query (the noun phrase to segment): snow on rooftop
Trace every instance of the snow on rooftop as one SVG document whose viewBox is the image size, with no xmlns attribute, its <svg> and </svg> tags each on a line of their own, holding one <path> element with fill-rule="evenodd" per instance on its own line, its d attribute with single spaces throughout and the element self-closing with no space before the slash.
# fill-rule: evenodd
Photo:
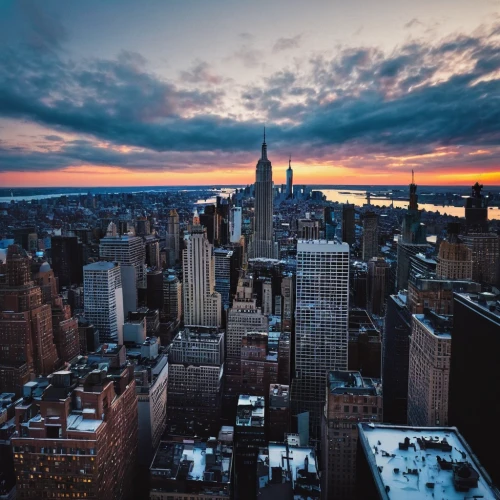
<svg viewBox="0 0 500 500">
<path fill-rule="evenodd" d="M 385 488 L 389 487 L 388 498 L 402 500 L 441 498 L 449 500 L 469 498 L 481 498 L 485 500 L 499 498 L 489 484 L 489 480 L 477 461 L 454 428 L 413 428 L 396 427 L 368 424 L 360 424 L 360 438 L 370 461 L 374 460 L 377 469 L 373 469 L 379 476 Z M 478 485 L 467 492 L 456 490 L 453 481 L 453 471 L 444 469 L 438 462 L 438 457 L 449 462 L 469 462 L 479 475 Z M 428 445 L 422 448 L 416 439 L 432 440 L 436 443 L 448 442 L 449 447 L 437 444 L 432 448 Z M 408 450 L 400 449 L 400 443 L 404 444 L 406 438 L 410 439 Z"/>
<path fill-rule="evenodd" d="M 103 422 L 102 420 L 98 419 L 84 419 L 82 415 L 78 414 L 70 414 L 67 420 L 67 431 L 95 432 Z"/>
</svg>

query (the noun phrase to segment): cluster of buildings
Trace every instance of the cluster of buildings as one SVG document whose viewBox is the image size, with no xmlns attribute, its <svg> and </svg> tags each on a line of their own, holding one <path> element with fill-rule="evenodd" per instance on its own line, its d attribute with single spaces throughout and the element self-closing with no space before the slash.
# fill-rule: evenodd
<svg viewBox="0 0 500 500">
<path fill-rule="evenodd" d="M 500 416 L 498 378 L 494 360 L 500 343 L 499 238 L 489 225 L 487 201 L 477 183 L 466 203 L 464 221 L 431 222 L 438 241 L 428 241 L 426 217 L 419 209 L 416 183 L 409 184 L 409 209 L 402 213 L 376 207 L 328 202 L 320 191 L 294 184 L 290 158 L 284 185 L 274 186 L 265 136 L 254 184 L 213 199 L 213 191 L 94 195 L 1 207 L 8 222 L 25 216 L 29 226 L 1 226 L 0 253 L 0 498 L 121 498 L 238 500 L 275 498 L 295 500 L 377 498 L 500 498 L 496 446 L 500 433 L 493 428 L 486 439 L 482 423 Z M 46 231 L 46 220 L 53 220 L 52 235 L 39 238 Z M 41 216 L 51 209 L 52 218 Z"/>
</svg>

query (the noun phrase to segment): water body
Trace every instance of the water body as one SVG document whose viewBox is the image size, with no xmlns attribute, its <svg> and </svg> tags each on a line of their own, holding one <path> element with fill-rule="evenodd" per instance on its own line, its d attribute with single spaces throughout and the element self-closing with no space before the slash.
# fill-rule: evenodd
<svg viewBox="0 0 500 500">
<path fill-rule="evenodd" d="M 361 206 L 366 203 L 366 190 L 355 190 L 351 189 L 347 190 L 327 189 L 321 189 L 327 200 L 340 203 L 352 203 L 356 205 Z M 423 203 L 419 203 L 419 208 L 428 211 L 460 217 L 465 217 L 465 211 L 464 207 L 448 206 L 443 207 L 438 205 Z M 393 200 L 387 199 L 374 199 L 372 196 L 371 201 L 372 205 L 381 207 L 383 206 L 390 207 Z M 489 219 L 500 219 L 500 210 L 496 207 L 490 207 L 488 213 Z M 408 208 L 408 201 L 394 200 L 393 204 L 394 208 Z"/>
</svg>

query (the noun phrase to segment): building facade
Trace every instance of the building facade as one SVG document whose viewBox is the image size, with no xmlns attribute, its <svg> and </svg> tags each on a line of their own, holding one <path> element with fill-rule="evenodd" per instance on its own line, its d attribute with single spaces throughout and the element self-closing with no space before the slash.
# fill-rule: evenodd
<svg viewBox="0 0 500 500">
<path fill-rule="evenodd" d="M 294 414 L 309 412 L 311 435 L 319 439 L 320 431 L 320 418 L 324 404 L 324 376 L 330 369 L 346 370 L 348 363 L 347 349 L 348 345 L 349 278 L 349 246 L 345 243 L 321 240 L 305 241 L 298 241 L 297 252 L 296 303 L 295 314 L 295 378 L 292 384 L 292 400 Z"/>
</svg>

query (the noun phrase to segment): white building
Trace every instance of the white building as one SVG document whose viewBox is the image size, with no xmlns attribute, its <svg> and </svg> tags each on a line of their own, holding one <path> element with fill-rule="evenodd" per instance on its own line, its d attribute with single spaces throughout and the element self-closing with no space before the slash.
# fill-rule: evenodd
<svg viewBox="0 0 500 500">
<path fill-rule="evenodd" d="M 230 213 L 230 243 L 239 243 L 241 238 L 242 232 L 242 207 L 232 207 Z"/>
<path fill-rule="evenodd" d="M 101 343 L 108 342 L 123 344 L 123 329 L 124 319 L 123 294 L 120 265 L 115 262 L 107 262 L 101 261 L 84 266 L 83 270 L 84 278 L 84 310 L 85 318 L 99 330 L 99 339 Z"/>
<path fill-rule="evenodd" d="M 208 241 L 205 229 L 199 225 L 193 225 L 187 241 L 187 247 L 183 252 L 183 299 L 184 325 L 191 325 L 213 327 L 219 327 L 221 322 L 221 295 L 215 291 L 215 264 L 213 254 L 213 247 Z"/>
<path fill-rule="evenodd" d="M 296 327 L 295 378 L 292 388 L 292 400 L 295 414 L 309 412 L 311 436 L 318 438 L 320 434 L 320 417 L 325 401 L 325 382 L 327 372 L 331 370 L 347 370 L 348 366 L 347 350 L 348 346 L 349 253 L 349 244 L 334 241 L 316 240 L 298 240 L 297 251 L 296 305 L 295 313 Z"/>
<path fill-rule="evenodd" d="M 100 240 L 99 254 L 101 260 L 119 262 L 121 266 L 123 288 L 124 290 L 124 302 L 125 314 L 131 311 L 137 311 L 137 288 L 146 288 L 147 284 L 147 275 L 145 263 L 145 250 L 142 238 L 135 236 L 125 235 L 121 236 L 117 235 L 115 226 L 112 222 L 108 228 L 107 235 Z"/>
</svg>

